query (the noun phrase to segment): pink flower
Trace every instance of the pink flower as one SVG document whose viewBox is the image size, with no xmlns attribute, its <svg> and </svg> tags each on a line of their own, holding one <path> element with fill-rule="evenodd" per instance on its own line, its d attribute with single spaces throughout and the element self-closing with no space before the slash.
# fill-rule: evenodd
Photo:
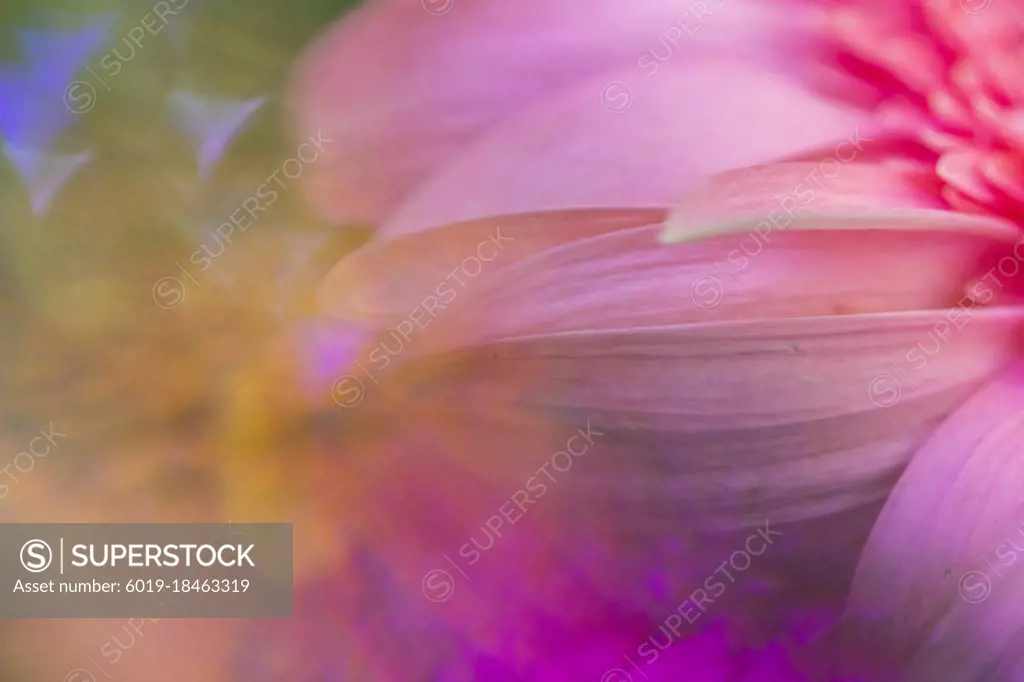
<svg viewBox="0 0 1024 682">
<path fill-rule="evenodd" d="M 1022 394 L 1016 344 L 1021 263 L 1013 75 L 1023 20 L 1006 3 L 894 2 L 777 3 L 704 0 L 688 10 L 668 1 L 458 0 L 447 2 L 373 1 L 316 42 L 296 72 L 293 102 L 299 135 L 321 130 L 334 141 L 323 164 L 310 169 L 309 198 L 327 219 L 375 222 L 379 237 L 338 264 L 322 290 L 326 311 L 376 336 L 335 382 L 348 417 L 382 426 L 355 428 L 353 470 L 364 491 L 353 500 L 352 560 L 340 620 L 363 643 L 352 669 L 384 679 L 675 680 L 797 680 L 844 654 L 834 673 L 875 681 L 955 679 L 1010 679 L 1022 659 L 1012 643 L 1023 621 L 1013 595 L 1021 509 L 1015 433 Z M 379 620 L 362 622 L 368 592 L 379 596 Z M 437 641 L 403 656 L 403 641 Z"/>
</svg>

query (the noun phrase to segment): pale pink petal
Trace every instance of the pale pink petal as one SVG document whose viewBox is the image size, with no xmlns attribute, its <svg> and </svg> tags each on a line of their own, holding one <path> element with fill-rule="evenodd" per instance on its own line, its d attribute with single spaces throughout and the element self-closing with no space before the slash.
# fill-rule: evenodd
<svg viewBox="0 0 1024 682">
<path fill-rule="evenodd" d="M 326 278 L 320 290 L 320 302 L 326 313 L 352 320 L 363 320 L 387 327 L 406 317 L 418 307 L 429 306 L 435 300 L 432 316 L 438 315 L 470 287 L 476 288 L 508 266 L 551 247 L 578 239 L 663 221 L 664 210 L 623 208 L 534 213 L 492 217 L 476 221 L 448 225 L 433 231 L 405 236 L 399 239 L 378 239 L 340 261 Z"/>
<path fill-rule="evenodd" d="M 993 247 L 1012 244 L 1017 232 L 995 219 L 922 209 L 901 209 L 889 199 L 884 212 L 808 211 L 791 216 L 762 205 L 757 209 L 777 222 L 751 217 L 736 221 L 721 210 L 713 227 L 699 227 L 701 233 L 723 235 L 668 247 L 658 242 L 660 210 L 596 210 L 505 216 L 377 241 L 337 264 L 321 290 L 321 301 L 330 314 L 399 332 L 418 352 L 528 334 L 792 316 L 834 315 L 951 307 L 966 301 L 965 288 Z M 697 206 L 694 226 L 704 221 Z"/>
<path fill-rule="evenodd" d="M 965 299 L 965 285 L 978 275 L 979 264 L 995 244 L 1011 243 L 1016 234 L 999 231 L 1000 223 L 982 218 L 945 219 L 950 212 L 907 211 L 900 215 L 808 214 L 804 220 L 816 230 L 780 231 L 765 221 L 765 229 L 671 246 L 656 242 L 660 226 L 639 227 L 570 242 L 511 265 L 484 281 L 476 282 L 437 320 L 431 342 L 442 347 L 463 346 L 517 336 L 591 330 L 626 330 L 659 325 L 952 308 Z"/>
<path fill-rule="evenodd" d="M 872 680 L 908 679 L 914 682 L 941 679 L 972 680 L 1018 680 L 1009 671 L 1022 668 L 1019 634 L 1024 624 L 1020 603 L 1024 579 L 1019 560 L 1024 552 L 1024 513 L 1020 492 L 1024 483 L 1024 462 L 1019 453 L 1024 430 L 1024 368 L 1018 365 L 1004 372 L 952 415 L 916 453 L 887 502 L 866 547 L 854 582 L 847 612 L 850 666 L 878 664 L 866 669 Z M 857 651 L 872 650 L 872 658 L 858 660 Z"/>
<path fill-rule="evenodd" d="M 299 139 L 321 130 L 333 142 L 304 178 L 313 202 L 326 218 L 337 221 L 380 221 L 432 168 L 449 160 L 455 151 L 489 126 L 574 82 L 611 69 L 629 69 L 645 80 L 645 64 L 688 62 L 700 54 L 757 55 L 762 64 L 772 60 L 772 55 L 799 51 L 807 42 L 800 30 L 805 12 L 747 0 L 709 1 L 696 10 L 671 0 L 640 0 L 625 4 L 617 0 L 399 0 L 371 3 L 342 20 L 322 36 L 300 60 L 290 92 Z M 590 98 L 600 109 L 600 85 Z"/>
<path fill-rule="evenodd" d="M 939 198 L 940 186 L 929 171 L 857 162 L 854 148 L 845 149 L 846 162 L 835 156 L 816 161 L 790 162 L 744 168 L 718 175 L 694 187 L 679 200 L 666 223 L 663 241 L 670 243 L 725 233 L 763 233 L 802 229 L 861 229 L 864 223 L 886 225 L 890 220 L 904 228 L 924 231 L 947 230 L 971 232 L 1011 239 L 1017 235 L 1017 227 L 1001 220 L 950 212 Z"/>
<path fill-rule="evenodd" d="M 767 162 L 831 143 L 848 151 L 854 141 L 873 136 L 867 115 L 821 99 L 788 80 L 737 62 L 679 60 L 664 64 L 655 74 L 634 76 L 619 68 L 575 84 L 487 132 L 420 185 L 382 229 L 391 235 L 494 214 L 591 206 L 669 206 L 691 185 L 718 172 Z M 755 106 L 756 126 L 750 123 Z"/>
<path fill-rule="evenodd" d="M 634 438 L 605 442 L 599 469 L 619 461 L 623 469 L 610 479 L 591 481 L 580 493 L 601 496 L 604 487 L 636 486 L 635 502 L 649 506 L 661 503 L 645 493 L 657 489 L 676 490 L 664 500 L 674 505 L 731 490 L 719 503 L 755 517 L 769 510 L 748 505 L 756 500 L 779 513 L 771 498 L 803 488 L 807 498 L 793 501 L 795 510 L 803 505 L 843 507 L 844 503 L 823 493 L 844 491 L 852 478 L 869 485 L 880 469 L 893 473 L 905 456 L 912 424 L 940 417 L 971 387 L 1004 364 L 1013 348 L 1010 333 L 1024 310 L 974 310 L 968 324 L 941 337 L 946 311 L 773 320 L 545 335 L 507 340 L 419 362 L 432 404 L 440 410 L 504 416 L 515 405 L 527 405 L 564 419 L 591 420 L 595 427 L 632 431 Z M 606 448 L 625 451 L 642 445 L 646 433 L 653 439 L 645 460 L 664 450 L 674 466 L 688 470 L 688 476 L 648 478 L 642 466 L 631 473 L 627 458 L 610 456 Z M 728 526 L 734 519 L 713 514 L 706 498 L 692 511 L 714 527 Z M 827 453 L 867 448 L 854 459 Z M 758 468 L 796 467 L 788 476 Z M 852 467 L 844 477 L 833 468 Z M 871 447 L 888 440 L 891 448 Z M 803 434 L 799 443 L 789 439 L 796 433 Z"/>
</svg>

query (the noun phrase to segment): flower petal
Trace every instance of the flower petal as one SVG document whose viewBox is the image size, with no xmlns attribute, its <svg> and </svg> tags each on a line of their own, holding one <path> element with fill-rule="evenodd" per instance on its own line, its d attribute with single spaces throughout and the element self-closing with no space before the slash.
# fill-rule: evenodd
<svg viewBox="0 0 1024 682">
<path fill-rule="evenodd" d="M 868 542 L 854 581 L 847 611 L 847 643 L 862 651 L 870 646 L 879 669 L 850 671 L 872 674 L 871 679 L 908 679 L 1006 680 L 1019 679 L 1008 672 L 1022 665 L 1019 634 L 1023 625 L 1019 601 L 1024 575 L 1014 564 L 1024 550 L 1024 510 L 1019 495 L 1024 477 L 1019 445 L 1024 428 L 1021 415 L 1024 410 L 1024 366 L 1016 365 L 998 376 L 949 417 L 918 450 L 887 501 Z"/>
<path fill-rule="evenodd" d="M 460 346 L 512 336 L 570 331 L 793 316 L 828 315 L 952 307 L 964 298 L 964 287 L 993 248 L 1016 239 L 1017 231 L 994 219 L 918 209 L 859 215 L 809 213 L 803 217 L 808 230 L 790 230 L 763 222 L 747 235 L 725 235 L 671 247 L 657 242 L 661 211 L 611 209 L 503 216 L 378 241 L 338 263 L 321 290 L 321 303 L 330 314 L 387 329 L 414 319 L 420 331 L 431 325 L 432 348 Z"/>
<path fill-rule="evenodd" d="M 453 274 L 462 269 L 462 277 L 474 287 L 516 262 L 550 247 L 577 239 L 662 221 L 666 213 L 661 210 L 624 208 L 532 213 L 497 217 L 445 226 L 427 233 L 412 234 L 399 239 L 378 239 L 340 261 L 321 286 L 320 302 L 326 313 L 352 320 L 374 321 L 386 327 L 407 315 L 428 296 L 441 297 L 443 309 L 466 288 L 462 279 L 453 280 Z M 477 264 L 469 268 L 464 263 L 473 258 Z"/>
<path fill-rule="evenodd" d="M 977 228 L 972 232 L 941 232 L 946 212 L 907 211 L 898 218 L 889 215 L 863 217 L 846 230 L 828 231 L 839 220 L 835 216 L 812 214 L 806 220 L 821 231 L 771 233 L 765 230 L 672 246 L 657 243 L 658 226 L 639 227 L 575 240 L 516 263 L 473 285 L 436 326 L 446 333 L 434 335 L 438 344 L 462 346 L 524 335 L 736 320 L 874 313 L 954 307 L 964 296 L 964 287 L 999 238 L 1016 238 L 1016 232 L 1002 232 L 1000 223 L 977 218 L 948 220 L 954 225 L 962 223 Z M 917 222 L 931 218 L 930 233 L 914 232 Z"/>
<path fill-rule="evenodd" d="M 872 134 L 865 114 L 825 101 L 783 78 L 741 63 L 704 60 L 670 63 L 651 77 L 633 78 L 625 71 L 611 71 L 577 84 L 491 129 L 422 183 L 381 229 L 388 234 L 399 234 L 447 223 L 505 213 L 590 206 L 672 206 L 680 192 L 709 176 L 727 170 L 767 162 L 821 146 Z M 749 127 L 750 102 L 758 102 L 758 128 Z"/>
<path fill-rule="evenodd" d="M 666 224 L 662 240 L 670 243 L 726 233 L 742 233 L 762 227 L 766 229 L 824 229 L 861 228 L 865 223 L 886 224 L 889 220 L 906 229 L 971 231 L 1011 239 L 1018 234 L 1014 226 L 1000 220 L 949 211 L 939 199 L 938 186 L 932 174 L 875 164 L 854 163 L 852 158 L 843 163 L 837 158 L 831 157 L 819 162 L 792 162 L 745 168 L 721 174 L 690 190 L 674 208 Z M 836 170 L 830 176 L 827 168 Z"/>
<path fill-rule="evenodd" d="M 627 5 L 615 0 L 528 0 L 510 3 L 499 0 L 424 2 L 402 0 L 395 2 L 374 2 L 351 14 L 322 36 L 304 56 L 294 76 L 291 98 L 300 139 L 320 129 L 335 142 L 310 172 L 309 194 L 317 206 L 330 220 L 380 222 L 431 169 L 449 160 L 466 142 L 507 116 L 581 80 L 617 68 L 657 70 L 663 59 L 682 63 L 704 53 L 758 56 L 762 63 L 772 60 L 770 55 L 796 52 L 807 42 L 800 31 L 804 15 L 800 8 L 776 9 L 767 4 L 740 0 L 707 3 L 699 15 L 671 0 L 640 0 Z M 589 96 L 589 103 L 603 113 L 599 101 L 602 83 Z"/>
<path fill-rule="evenodd" d="M 754 526 L 787 524 L 786 542 L 745 578 L 736 595 L 755 592 L 755 574 L 767 581 L 769 594 L 807 594 L 808 582 L 838 601 L 877 509 L 917 446 L 979 383 L 1010 361 L 1011 335 L 1024 311 L 984 310 L 916 369 L 909 359 L 921 343 L 930 343 L 943 312 L 777 320 L 554 335 L 512 340 L 416 361 L 382 383 L 364 409 L 402 415 L 409 444 L 375 460 L 392 479 L 400 469 L 404 484 L 387 501 L 377 493 L 368 506 L 392 518 L 378 537 L 406 538 L 396 546 L 425 558 L 457 550 L 491 513 L 485 501 L 468 513 L 441 504 L 456 472 L 476 478 L 456 487 L 490 491 L 493 509 L 539 480 L 551 491 L 527 512 L 534 521 L 516 526 L 517 541 L 504 540 L 485 556 L 492 570 L 525 555 L 538 562 L 557 547 L 558 566 L 571 565 L 597 592 L 649 613 L 665 606 L 644 583 L 646 573 L 661 571 L 677 600 L 701 583 Z M 547 483 L 539 470 L 567 446 L 578 451 L 582 443 L 565 444 L 577 428 L 593 434 L 594 447 L 572 465 L 559 461 L 554 483 Z M 523 587 L 522 603 L 554 603 L 549 575 L 540 586 Z M 500 590 L 506 578 L 481 570 L 471 575 L 474 587 Z M 807 524 L 819 524 L 819 554 L 807 555 Z M 741 599 L 721 611 L 765 612 Z M 466 602 L 464 609 L 486 609 L 486 600 Z M 420 578 L 430 564 L 420 558 Z"/>
<path fill-rule="evenodd" d="M 935 326 L 945 319 L 944 311 L 774 320 L 543 335 L 507 340 L 419 361 L 418 375 L 430 385 L 418 386 L 415 396 L 431 395 L 431 402 L 474 415 L 507 415 L 518 404 L 579 423 L 590 419 L 596 429 L 622 430 L 613 447 L 640 449 L 653 465 L 662 449 L 675 465 L 733 478 L 737 490 L 757 484 L 759 500 L 767 500 L 774 484 L 791 491 L 805 479 L 810 489 L 822 485 L 836 493 L 847 484 L 826 474 L 832 464 L 823 452 L 871 445 L 914 430 L 910 427 L 944 415 L 972 387 L 1004 364 L 1012 348 L 1011 334 L 1024 310 L 992 309 L 974 311 L 968 324 L 948 338 L 936 337 Z M 761 465 L 795 463 L 805 456 L 815 458 L 815 463 L 776 480 L 741 473 Z M 650 485 L 693 485 L 691 493 L 715 495 L 720 488 L 702 488 L 696 481 L 657 479 Z M 855 468 L 867 465 L 869 455 L 893 462 L 888 455 L 879 452 L 841 461 Z M 725 522 L 706 509 L 694 512 L 718 525 Z M 933 346 L 940 345 L 920 362 L 919 346 Z M 892 379 L 889 391 L 881 391 L 878 377 Z M 732 497 L 720 501 L 728 506 L 744 500 Z M 672 496 L 673 505 L 684 498 Z"/>
</svg>

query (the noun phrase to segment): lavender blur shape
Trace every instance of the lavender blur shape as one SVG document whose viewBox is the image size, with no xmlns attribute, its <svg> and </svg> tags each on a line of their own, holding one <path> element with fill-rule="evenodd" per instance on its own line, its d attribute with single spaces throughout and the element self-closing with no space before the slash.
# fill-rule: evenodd
<svg viewBox="0 0 1024 682">
<path fill-rule="evenodd" d="M 201 178 L 206 178 L 234 139 L 244 130 L 246 125 L 267 100 L 266 96 L 245 100 L 220 100 L 177 89 L 170 94 L 169 109 L 173 115 L 172 124 L 179 129 L 188 137 L 198 156 L 198 171 Z"/>
<path fill-rule="evenodd" d="M 75 32 L 23 29 L 16 32 L 22 55 L 18 62 L 0 65 L 0 136 L 3 140 L 3 154 L 17 171 L 28 192 L 33 213 L 40 216 L 48 209 L 55 195 L 74 173 L 92 158 L 92 153 L 88 151 L 75 154 L 56 154 L 51 151 L 54 141 L 72 122 L 75 114 L 61 103 L 68 83 L 102 44 L 110 30 L 114 16 L 105 16 Z"/>
<path fill-rule="evenodd" d="M 114 19 L 113 15 L 102 17 L 77 31 L 36 30 L 24 29 L 17 31 L 17 39 L 21 52 L 20 61 L 0 65 L 0 136 L 7 142 L 22 148 L 47 149 L 70 124 L 76 115 L 62 104 L 63 94 L 68 84 L 100 48 L 107 38 Z"/>
</svg>

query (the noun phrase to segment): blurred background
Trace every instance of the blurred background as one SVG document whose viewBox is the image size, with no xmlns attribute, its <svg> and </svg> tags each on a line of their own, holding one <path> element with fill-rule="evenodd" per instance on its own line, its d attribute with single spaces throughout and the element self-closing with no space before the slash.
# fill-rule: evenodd
<svg viewBox="0 0 1024 682">
<path fill-rule="evenodd" d="M 316 417 L 287 350 L 301 326 L 315 323 L 309 297 L 322 273 L 367 235 L 359 225 L 324 225 L 307 213 L 296 182 L 288 180 L 250 226 L 224 242 L 214 232 L 299 146 L 287 132 L 282 90 L 296 54 L 311 38 L 355 3 L 350 0 L 49 0 L 10 0 L 0 4 L 0 281 L 0 467 L 6 464 L 0 521 L 295 521 L 297 554 L 330 520 L 312 486 L 330 466 L 339 426 Z M 133 632 L 121 621 L 3 621 L 0 636 L 0 681 L 122 679 L 144 681 L 233 679 L 240 645 L 229 622 L 163 621 Z M 36 434 L 49 428 L 62 435 L 48 456 L 12 467 L 14 458 Z M 115 664 L 98 653 L 114 636 L 124 654 Z M 291 465 L 287 481 L 279 475 L 285 461 Z"/>
</svg>

